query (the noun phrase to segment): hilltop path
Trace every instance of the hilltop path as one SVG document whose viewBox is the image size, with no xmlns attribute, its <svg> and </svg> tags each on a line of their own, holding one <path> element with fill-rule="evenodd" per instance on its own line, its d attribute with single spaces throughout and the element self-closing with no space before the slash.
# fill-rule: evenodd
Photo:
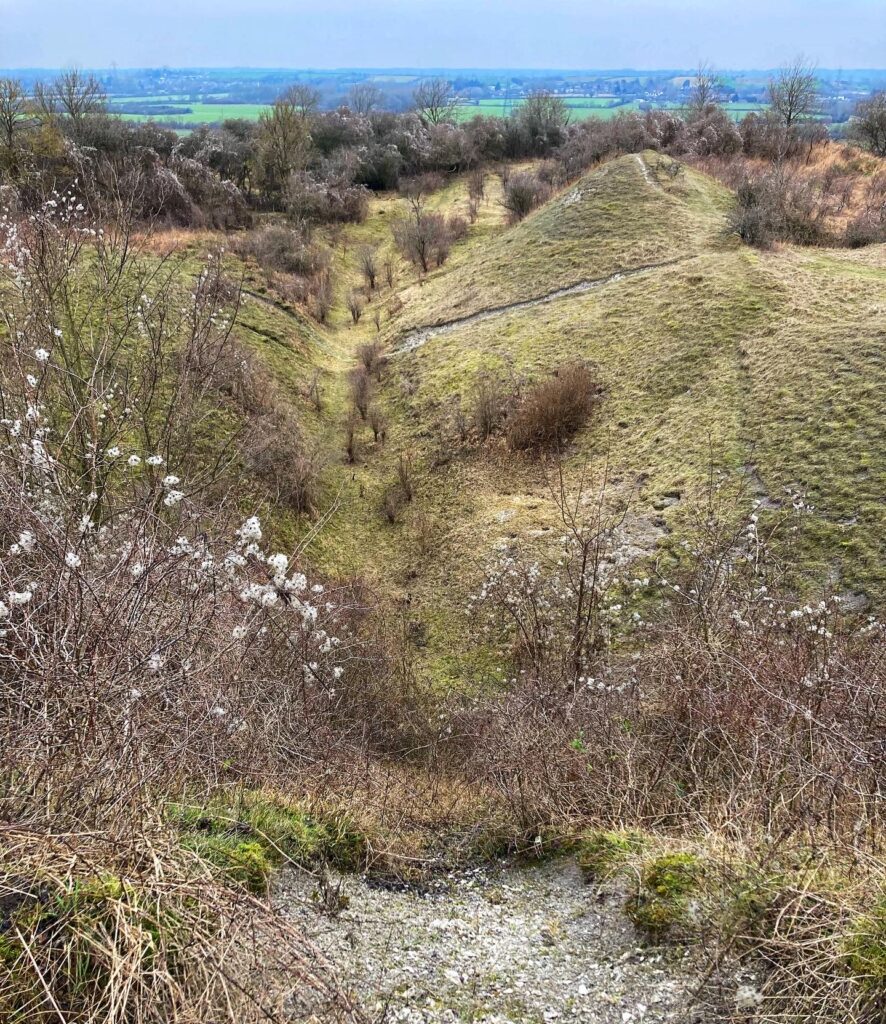
<svg viewBox="0 0 886 1024">
<path fill-rule="evenodd" d="M 520 311 L 550 303 L 564 297 L 587 292 L 624 279 L 681 263 L 683 259 L 674 259 L 618 271 L 604 277 L 584 280 L 528 300 L 521 300 L 482 310 L 472 314 L 433 325 L 415 329 L 402 336 L 391 354 L 395 356 L 405 354 L 419 348 L 432 337 L 441 335 L 515 311 Z"/>
</svg>

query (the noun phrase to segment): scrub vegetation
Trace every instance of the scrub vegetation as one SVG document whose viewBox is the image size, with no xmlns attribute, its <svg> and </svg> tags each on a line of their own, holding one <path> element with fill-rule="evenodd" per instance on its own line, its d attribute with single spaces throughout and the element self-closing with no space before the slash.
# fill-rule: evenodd
<svg viewBox="0 0 886 1024">
<path fill-rule="evenodd" d="M 886 211 L 883 155 L 824 139 L 798 65 L 772 84 L 771 109 L 735 122 L 700 75 L 689 108 L 572 122 L 557 97 L 538 94 L 507 118 L 461 122 L 447 89 L 418 90 L 413 113 L 320 109 L 310 87 L 293 87 L 251 127 L 235 121 L 188 137 L 108 119 L 97 84 L 72 71 L 34 99 L 4 83 L 9 132 L 0 133 L 0 552 L 0 1018 L 19 1021 L 371 1020 L 364 993 L 349 991 L 273 895 L 281 872 L 310 876 L 318 913 L 342 914 L 349 871 L 391 886 L 420 886 L 493 859 L 575 858 L 587 881 L 587 901 L 617 895 L 642 944 L 684 947 L 698 979 L 692 997 L 712 1020 L 880 1021 L 883 1005 L 884 597 Z"/>
</svg>

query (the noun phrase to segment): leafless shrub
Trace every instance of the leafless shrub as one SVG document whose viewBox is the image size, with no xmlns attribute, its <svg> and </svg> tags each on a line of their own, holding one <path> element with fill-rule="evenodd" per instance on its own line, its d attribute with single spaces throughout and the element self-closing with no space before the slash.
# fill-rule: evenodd
<svg viewBox="0 0 886 1024">
<path fill-rule="evenodd" d="M 372 395 L 372 381 L 369 373 L 363 365 L 352 370 L 350 374 L 350 393 L 353 406 L 365 422 Z"/>
<path fill-rule="evenodd" d="M 341 179 L 322 180 L 307 172 L 299 172 L 289 176 L 285 197 L 287 212 L 292 221 L 309 224 L 361 223 L 366 219 L 369 203 L 366 187 Z"/>
<path fill-rule="evenodd" d="M 270 499 L 281 506 L 290 508 L 296 512 L 311 515 L 316 511 L 319 488 L 321 462 L 318 454 L 307 449 L 293 418 L 279 412 L 253 420 L 243 445 L 245 463 L 250 472 L 264 484 Z"/>
<path fill-rule="evenodd" d="M 473 424 L 482 440 L 486 440 L 499 429 L 505 417 L 508 399 L 504 392 L 501 384 L 490 377 L 484 376 L 477 383 L 474 390 L 473 403 Z"/>
<path fill-rule="evenodd" d="M 381 374 L 385 365 L 385 360 L 381 343 L 376 341 L 360 345 L 357 355 L 360 363 L 367 373 L 377 379 L 381 379 Z"/>
<path fill-rule="evenodd" d="M 544 203 L 550 195 L 550 187 L 534 175 L 528 172 L 520 172 L 510 175 L 505 187 L 502 202 L 512 222 L 517 222 L 523 219 L 537 207 Z"/>
<path fill-rule="evenodd" d="M 419 555 L 423 558 L 429 558 L 435 552 L 439 539 L 439 531 L 437 522 L 428 513 L 419 512 L 412 518 L 413 534 Z"/>
<path fill-rule="evenodd" d="M 382 510 L 385 517 L 390 524 L 395 524 L 399 519 L 405 500 L 403 492 L 398 484 L 393 484 L 385 488 L 382 499 Z"/>
<path fill-rule="evenodd" d="M 356 325 L 359 321 L 362 315 L 364 308 L 364 301 L 359 292 L 353 290 L 348 294 L 347 304 L 353 324 Z"/>
<path fill-rule="evenodd" d="M 16 262 L 15 287 L 2 269 L 4 344 L 0 353 L 0 479 L 3 617 L 4 685 L 0 690 L 0 811 L 5 829 L 0 851 L 3 951 L 0 967 L 0 1016 L 33 1019 L 165 1021 L 282 1021 L 289 998 L 313 992 L 358 1020 L 304 943 L 268 907 L 183 848 L 165 812 L 171 801 L 201 797 L 237 775 L 253 786 L 286 765 L 295 773 L 306 749 L 335 732 L 346 746 L 394 737 L 380 717 L 366 734 L 351 715 L 372 675 L 357 670 L 367 596 L 356 586 L 324 581 L 318 601 L 296 557 L 266 548 L 260 519 L 239 512 L 222 497 L 236 484 L 238 507 L 250 498 L 237 449 L 244 437 L 226 373 L 238 354 L 230 336 L 236 303 L 213 256 L 184 294 L 168 263 L 140 255 L 128 223 L 107 223 L 102 234 L 52 207 L 3 230 L 7 254 Z M 298 442 L 295 436 L 277 455 L 264 453 L 280 477 Z M 338 639 L 324 650 L 318 629 Z M 276 420 L 262 433 L 283 435 Z"/>
<path fill-rule="evenodd" d="M 253 259 L 263 268 L 312 278 L 329 268 L 329 256 L 327 251 L 313 243 L 305 233 L 283 225 L 273 224 L 234 236 L 234 247 L 239 255 Z"/>
<path fill-rule="evenodd" d="M 470 173 L 468 177 L 468 192 L 469 198 L 479 204 L 485 197 L 485 186 L 486 172 L 484 168 L 480 167 L 476 167 Z"/>
<path fill-rule="evenodd" d="M 733 836 L 790 835 L 800 840 L 813 828 L 817 846 L 827 832 L 832 844 L 854 843 L 860 821 L 871 836 L 882 826 L 882 801 L 877 799 L 886 701 L 886 673 L 880 625 L 842 613 L 836 600 L 798 606 L 785 585 L 791 555 L 783 565 L 771 552 L 771 541 L 803 520 L 803 499 L 764 526 L 756 513 L 736 516 L 734 489 L 700 497 L 699 522 L 682 564 L 634 578 L 620 538 L 629 511 L 601 486 L 596 497 L 554 482 L 551 492 L 567 538 L 547 559 L 517 549 L 503 552 L 487 570 L 473 606 L 479 621 L 512 646 L 515 681 L 505 700 L 490 700 L 478 719 L 467 713 L 457 726 L 467 738 L 460 752 L 475 751 L 469 771 L 494 783 L 528 830 L 559 816 L 591 814 L 605 821 L 668 820 L 672 827 L 700 820 Z M 644 638 L 637 658 L 618 657 L 617 650 L 628 636 Z"/>
<path fill-rule="evenodd" d="M 378 272 L 378 268 L 376 250 L 370 246 L 365 246 L 360 249 L 358 256 L 359 269 L 363 276 L 365 281 L 367 290 L 370 292 L 375 290 L 377 284 Z"/>
<path fill-rule="evenodd" d="M 323 406 L 323 390 L 321 382 L 321 373 L 319 369 L 315 369 L 312 373 L 311 378 L 305 390 L 305 396 L 314 408 L 317 413 L 322 412 Z"/>
<path fill-rule="evenodd" d="M 442 214 L 434 213 L 420 209 L 394 223 L 393 229 L 395 242 L 405 259 L 417 267 L 421 273 L 427 273 L 433 265 L 441 266 L 448 256 L 452 241 L 452 237 L 446 219 Z"/>
<path fill-rule="evenodd" d="M 345 449 L 346 459 L 349 464 L 353 464 L 357 462 L 358 454 L 358 434 L 360 427 L 360 417 L 356 411 L 352 410 L 346 419 L 345 424 Z"/>
<path fill-rule="evenodd" d="M 406 501 L 411 502 L 414 496 L 414 466 L 412 452 L 406 452 L 401 452 L 398 458 L 397 474 L 399 486 Z"/>
<path fill-rule="evenodd" d="M 384 278 L 387 286 L 390 290 L 395 286 L 397 278 L 396 264 L 395 259 L 391 256 L 387 256 L 383 264 Z"/>
<path fill-rule="evenodd" d="M 589 369 L 582 363 L 571 363 L 560 367 L 551 378 L 530 389 L 516 407 L 508 420 L 507 433 L 509 446 L 517 450 L 542 450 L 560 447 L 584 424 L 593 411 L 596 386 Z"/>
<path fill-rule="evenodd" d="M 374 441 L 383 443 L 386 439 L 388 426 L 388 421 L 386 415 L 376 404 L 370 408 L 368 419 L 369 425 L 373 432 Z"/>
<path fill-rule="evenodd" d="M 823 208 L 811 183 L 791 174 L 783 167 L 755 177 L 745 176 L 737 187 L 737 204 L 731 219 L 732 229 L 748 244 L 765 248 L 777 240 L 791 241 L 803 244 L 823 243 L 828 237 L 822 222 Z"/>
<path fill-rule="evenodd" d="M 326 272 L 319 280 L 313 295 L 311 304 L 313 314 L 319 323 L 323 324 L 327 323 L 330 314 L 334 303 L 334 293 L 332 281 L 330 274 Z"/>
</svg>

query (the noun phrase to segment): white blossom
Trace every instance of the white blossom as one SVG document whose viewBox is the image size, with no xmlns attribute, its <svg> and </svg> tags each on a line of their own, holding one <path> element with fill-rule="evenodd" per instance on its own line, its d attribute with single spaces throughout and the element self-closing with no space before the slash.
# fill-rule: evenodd
<svg viewBox="0 0 886 1024">
<path fill-rule="evenodd" d="M 288 556 L 282 553 L 276 553 L 268 558 L 267 564 L 275 576 L 281 576 L 285 574 L 289 561 Z"/>
<path fill-rule="evenodd" d="M 256 542 L 262 540 L 262 532 L 260 522 L 257 516 L 252 516 L 247 519 L 238 531 L 238 535 L 243 543 Z"/>
<path fill-rule="evenodd" d="M 73 569 L 78 568 L 81 564 L 81 558 L 75 551 L 68 551 L 65 556 L 65 562 L 68 567 Z"/>
<path fill-rule="evenodd" d="M 50 358 L 50 354 L 48 350 L 42 347 L 37 349 L 34 354 L 35 358 L 40 362 L 46 362 Z"/>
<path fill-rule="evenodd" d="M 164 498 L 164 504 L 168 507 L 173 507 L 183 500 L 185 496 L 184 493 L 178 490 L 170 490 Z"/>
<path fill-rule="evenodd" d="M 763 994 L 750 985 L 740 985 L 735 994 L 735 1003 L 737 1008 L 751 1010 L 755 1009 L 763 1002 Z"/>
</svg>

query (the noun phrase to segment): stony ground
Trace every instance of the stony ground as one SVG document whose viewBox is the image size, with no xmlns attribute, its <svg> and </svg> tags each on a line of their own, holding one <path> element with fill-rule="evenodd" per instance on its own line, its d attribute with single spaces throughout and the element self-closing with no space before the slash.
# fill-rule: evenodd
<svg viewBox="0 0 886 1024">
<path fill-rule="evenodd" d="M 336 918 L 317 910 L 314 880 L 291 873 L 281 880 L 278 898 L 323 954 L 333 962 L 344 985 L 358 995 L 369 1014 L 405 1024 L 447 1024 L 464 1021 L 488 1024 L 538 1024 L 573 1021 L 612 1024 L 702 1021 L 700 1013 L 687 1007 L 695 975 L 683 952 L 642 947 L 621 908 L 622 896 L 586 885 L 573 864 L 564 862 L 497 871 L 478 871 L 440 881 L 429 891 L 392 891 L 353 877 L 342 882 L 348 905 Z"/>
</svg>

